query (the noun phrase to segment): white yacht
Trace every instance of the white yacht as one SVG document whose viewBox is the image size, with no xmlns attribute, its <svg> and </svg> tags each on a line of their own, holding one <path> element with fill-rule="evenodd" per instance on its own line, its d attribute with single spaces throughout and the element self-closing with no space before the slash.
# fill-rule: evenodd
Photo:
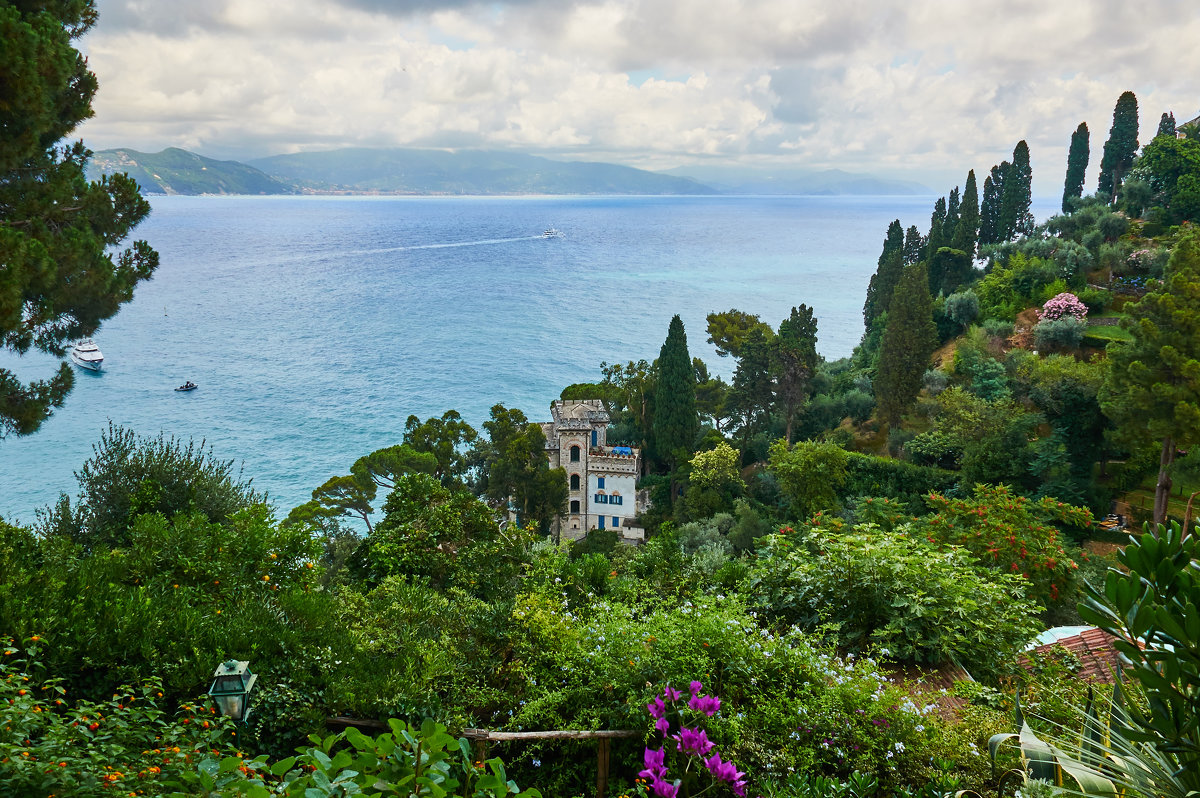
<svg viewBox="0 0 1200 798">
<path fill-rule="evenodd" d="M 542 234 L 542 238 L 558 238 L 563 236 L 562 232 L 554 228 L 547 228 Z"/>
<path fill-rule="evenodd" d="M 101 371 L 103 364 L 103 355 L 92 339 L 86 339 L 77 343 L 73 348 L 70 354 L 72 360 L 78 367 L 94 371 Z"/>
</svg>

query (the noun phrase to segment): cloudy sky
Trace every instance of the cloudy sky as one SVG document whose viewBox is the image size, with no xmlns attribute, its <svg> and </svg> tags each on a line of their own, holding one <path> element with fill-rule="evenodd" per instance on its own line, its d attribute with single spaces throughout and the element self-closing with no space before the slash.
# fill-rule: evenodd
<svg viewBox="0 0 1200 798">
<path fill-rule="evenodd" d="M 93 149 L 125 146 L 152 152 L 173 145 L 214 157 L 241 159 L 293 151 L 355 146 L 473 147 L 514 149 L 566 159 L 608 160 L 655 170 L 697 163 L 744 163 L 782 167 L 831 168 L 918 180 L 941 192 L 1006 157 L 1021 137 L 1031 145 L 1037 194 L 1060 193 L 1070 133 L 1081 120 L 1092 130 L 1093 179 L 1117 95 L 1129 88 L 1139 97 L 1143 142 L 1153 135 L 1161 112 L 1171 110 L 1180 121 L 1200 114 L 1200 5 L 1188 0 L 906 0 L 499 0 L 98 0 L 99 23 L 80 43 L 101 83 L 94 116 L 79 132 Z"/>
</svg>

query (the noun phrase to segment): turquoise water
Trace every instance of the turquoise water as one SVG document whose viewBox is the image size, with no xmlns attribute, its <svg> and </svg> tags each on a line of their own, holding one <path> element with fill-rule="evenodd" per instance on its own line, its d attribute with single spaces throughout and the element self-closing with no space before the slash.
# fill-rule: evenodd
<svg viewBox="0 0 1200 798">
<path fill-rule="evenodd" d="M 76 489 L 72 473 L 86 458 L 110 419 L 140 432 L 206 439 L 220 458 L 237 460 L 284 513 L 331 475 L 345 473 L 359 455 L 399 441 L 408 414 L 429 417 L 454 407 L 477 427 L 494 403 L 520 408 L 532 419 L 548 418 L 548 405 L 568 383 L 599 380 L 599 363 L 656 357 L 673 313 L 682 315 L 692 352 L 728 378 L 732 365 L 703 340 L 706 313 L 737 307 L 776 325 L 797 304 L 814 306 L 819 321 L 819 349 L 828 359 L 848 355 L 860 337 L 862 300 L 890 219 L 927 227 L 932 197 L 548 197 L 542 198 L 162 197 L 151 200 L 155 211 L 137 232 L 162 254 L 157 275 L 94 337 L 106 357 L 103 374 L 81 372 L 66 404 L 32 437 L 0 440 L 0 513 L 8 520 L 33 521 L 35 510 Z M 49 373 L 53 363 L 33 356 L 20 360 L 0 352 L 0 364 L 28 378 Z M 172 391 L 188 379 L 200 385 L 193 393 Z M 563 238 L 542 239 L 546 227 L 563 230 Z"/>
</svg>

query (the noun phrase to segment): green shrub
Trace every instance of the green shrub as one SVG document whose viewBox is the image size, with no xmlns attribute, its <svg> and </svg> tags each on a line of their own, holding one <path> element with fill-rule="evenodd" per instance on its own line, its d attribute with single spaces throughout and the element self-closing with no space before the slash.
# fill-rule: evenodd
<svg viewBox="0 0 1200 798">
<path fill-rule="evenodd" d="M 1033 330 L 1035 347 L 1040 351 L 1066 351 L 1077 349 L 1082 342 L 1087 328 L 1086 322 L 1074 317 L 1065 317 L 1058 319 L 1044 319 L 1034 326 Z"/>
<path fill-rule="evenodd" d="M 812 633 L 824 633 L 832 644 L 857 652 L 875 651 L 900 662 L 938 664 L 954 659 L 978 676 L 995 675 L 1009 667 L 1013 657 L 1040 628 L 1036 615 L 1040 608 L 1026 599 L 1024 579 L 1006 574 L 985 574 L 975 567 L 973 557 L 962 549 L 935 547 L 919 536 L 885 531 L 870 523 L 847 528 L 832 521 L 794 533 L 767 537 L 755 573 L 760 585 L 756 593 L 758 610 L 783 624 L 794 624 Z"/>
<path fill-rule="evenodd" d="M 241 510 L 266 502 L 267 495 L 256 491 L 233 468 L 233 461 L 217 461 L 203 442 L 189 441 L 186 446 L 173 437 L 144 438 L 112 422 L 93 449 L 93 454 L 75 474 L 80 490 L 74 506 L 65 494 L 40 516 L 39 531 L 45 535 L 62 535 L 90 549 L 127 545 L 131 526 L 138 515 L 158 513 L 169 518 L 178 513 L 200 513 L 210 521 L 223 522 Z"/>
</svg>

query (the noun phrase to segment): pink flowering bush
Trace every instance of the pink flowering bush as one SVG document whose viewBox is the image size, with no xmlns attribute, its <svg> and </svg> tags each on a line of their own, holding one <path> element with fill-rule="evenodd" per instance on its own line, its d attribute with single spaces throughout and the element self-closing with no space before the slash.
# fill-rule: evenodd
<svg viewBox="0 0 1200 798">
<path fill-rule="evenodd" d="M 1056 320 L 1066 317 L 1072 317 L 1081 321 L 1087 318 L 1087 307 L 1073 293 L 1065 292 L 1057 295 L 1046 302 L 1039 314 L 1040 320 Z"/>
<path fill-rule="evenodd" d="M 647 704 L 647 710 L 655 722 L 655 728 L 662 736 L 661 744 L 657 749 L 646 747 L 644 753 L 644 768 L 638 775 L 644 782 L 645 795 L 661 798 L 684 798 L 695 794 L 699 781 L 707 782 L 701 791 L 706 791 L 716 785 L 723 785 L 736 796 L 746 796 L 745 772 L 739 771 L 733 762 L 723 760 L 702 726 L 704 719 L 714 717 L 721 708 L 721 698 L 702 694 L 703 685 L 698 681 L 691 681 L 689 698 L 684 705 L 683 694 L 668 684 L 660 695 Z"/>
</svg>

